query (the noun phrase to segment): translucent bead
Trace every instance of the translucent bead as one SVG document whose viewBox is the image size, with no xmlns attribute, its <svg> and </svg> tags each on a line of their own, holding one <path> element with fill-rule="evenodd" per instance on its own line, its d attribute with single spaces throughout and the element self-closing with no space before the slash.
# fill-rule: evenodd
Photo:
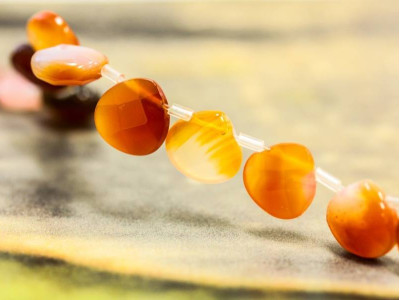
<svg viewBox="0 0 400 300">
<path fill-rule="evenodd" d="M 399 248 L 399 216 L 396 210 L 395 212 L 396 214 L 395 219 L 395 223 L 396 223 L 394 235 L 395 235 L 395 240 L 398 250 Z"/>
<path fill-rule="evenodd" d="M 123 152 L 134 155 L 146 155 L 155 151 L 161 146 L 165 139 L 168 132 L 170 118 L 165 108 L 167 101 L 162 90 L 156 82 L 146 79 L 132 79 L 116 84 L 102 96 L 97 105 L 95 112 L 95 123 L 98 131 L 106 142 L 115 148 Z"/>
<path fill-rule="evenodd" d="M 313 157 L 308 149 L 302 145 L 290 143 L 284 143 L 272 146 L 269 150 L 252 154 L 246 163 L 243 175 L 244 184 L 251 197 L 260 207 L 273 216 L 282 219 L 291 219 L 300 216 L 310 205 L 315 195 L 316 185 Z"/>
<path fill-rule="evenodd" d="M 38 50 L 46 48 L 55 46 L 61 44 L 68 44 L 79 45 L 79 42 L 77 38 L 74 33 L 64 19 L 55 13 L 50 11 L 42 11 L 32 16 L 28 21 L 27 26 L 27 30 L 28 40 L 35 50 Z"/>
<path fill-rule="evenodd" d="M 375 184 L 367 179 L 350 185 L 337 193 L 329 203 L 327 211 L 327 221 L 331 231 L 336 239 L 343 248 L 356 255 L 367 258 L 374 258 L 379 257 L 390 251 L 396 242 L 395 233 L 397 229 L 397 214 L 386 202 L 384 192 Z"/>
<path fill-rule="evenodd" d="M 53 85 L 84 85 L 101 77 L 101 70 L 104 65 L 108 63 L 107 57 L 101 53 L 93 49 L 81 46 L 67 45 L 59 45 L 57 46 L 38 51 L 33 56 L 31 62 L 32 70 L 36 77 L 44 81 Z"/>
<path fill-rule="evenodd" d="M 226 181 L 233 177 L 237 173 L 240 168 L 242 157 L 242 152 L 234 137 L 232 124 L 228 117 L 222 112 L 216 111 L 203 111 L 194 113 L 188 122 L 181 120 L 177 121 L 171 128 L 166 139 L 166 149 L 170 160 L 175 167 L 186 176 L 204 183 L 218 183 Z"/>
</svg>

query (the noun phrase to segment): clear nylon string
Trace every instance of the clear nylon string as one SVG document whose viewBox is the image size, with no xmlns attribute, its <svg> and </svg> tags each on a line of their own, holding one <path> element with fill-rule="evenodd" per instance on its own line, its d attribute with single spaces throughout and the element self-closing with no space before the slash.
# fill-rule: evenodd
<svg viewBox="0 0 400 300">
<path fill-rule="evenodd" d="M 267 146 L 266 147 L 264 140 L 256 138 L 243 133 L 235 134 L 233 135 L 240 146 L 255 152 L 260 152 L 271 149 Z M 340 180 L 331 174 L 317 166 L 315 173 L 317 182 L 324 186 L 335 193 L 343 189 L 343 186 Z M 176 104 L 172 104 L 164 106 L 169 115 L 181 120 L 190 121 L 194 112 L 192 109 Z M 114 83 L 118 83 L 124 81 L 126 77 L 124 74 L 118 72 L 107 64 L 102 68 L 101 72 L 102 76 L 108 79 Z M 399 201 L 398 197 L 390 196 L 386 196 L 386 200 L 393 205 L 398 206 Z"/>
</svg>

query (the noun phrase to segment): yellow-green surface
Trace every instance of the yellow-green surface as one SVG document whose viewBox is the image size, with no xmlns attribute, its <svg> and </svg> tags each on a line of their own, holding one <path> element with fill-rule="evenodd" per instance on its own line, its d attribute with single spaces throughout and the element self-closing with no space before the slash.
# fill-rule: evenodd
<svg viewBox="0 0 400 300">
<path fill-rule="evenodd" d="M 394 297 L 398 294 L 398 250 L 378 260 L 363 260 L 348 254 L 337 245 L 325 222 L 326 203 L 333 194 L 319 185 L 315 201 L 301 218 L 289 221 L 276 220 L 260 210 L 246 194 L 240 174 L 227 183 L 218 185 L 200 185 L 187 180 L 169 164 L 164 148 L 148 157 L 131 157 L 115 151 L 103 142 L 95 131 L 60 131 L 44 125 L 36 115 L 17 115 L 2 113 L 0 117 L 0 249 L 5 252 L 59 259 L 67 262 L 60 267 L 43 262 L 44 266 L 37 268 L 11 256 L 1 256 L 0 276 L 10 279 L 0 292 L 12 294 L 25 293 L 26 297 L 51 298 L 55 294 L 66 298 L 69 292 L 84 298 L 117 294 L 127 296 L 141 295 L 151 297 L 261 297 L 333 297 L 337 296 Z M 153 3 L 86 5 L 0 5 L 0 65 L 6 65 L 8 52 L 25 39 L 23 23 L 28 16 L 39 9 L 48 8 L 58 11 L 69 21 L 84 45 L 93 47 L 107 54 L 113 66 L 130 77 L 150 77 L 159 82 L 171 103 L 177 103 L 199 110 L 221 110 L 227 113 L 237 130 L 265 139 L 268 144 L 291 141 L 307 145 L 314 154 L 316 163 L 348 183 L 368 177 L 374 180 L 390 194 L 398 195 L 398 9 L 396 1 L 365 1 L 255 2 L 243 3 Z M 89 284 L 84 276 L 98 276 L 99 272 L 117 274 Z M 111 85 L 105 79 L 91 85 L 102 92 Z M 174 281 L 174 288 L 156 288 Z M 135 282 L 144 278 L 150 281 L 138 286 Z M 27 286 L 38 286 L 32 292 L 24 291 Z"/>
</svg>

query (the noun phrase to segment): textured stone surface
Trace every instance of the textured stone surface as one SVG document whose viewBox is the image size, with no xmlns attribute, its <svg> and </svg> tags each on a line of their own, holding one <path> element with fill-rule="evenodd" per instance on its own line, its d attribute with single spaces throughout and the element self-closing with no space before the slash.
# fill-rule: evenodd
<svg viewBox="0 0 400 300">
<path fill-rule="evenodd" d="M 398 254 L 396 249 L 379 260 L 364 260 L 349 254 L 340 247 L 330 232 L 325 220 L 326 207 L 333 194 L 319 185 L 315 200 L 301 218 L 289 221 L 277 220 L 262 211 L 246 194 L 240 174 L 222 185 L 203 185 L 189 181 L 170 164 L 164 149 L 145 157 L 128 156 L 110 147 L 93 131 L 60 132 L 42 126 L 32 117 L 0 114 L 0 248 L 5 251 L 59 258 L 72 264 L 123 274 L 135 274 L 142 278 L 154 278 L 159 282 L 195 283 L 197 287 L 238 288 L 242 296 L 285 295 L 293 291 L 312 292 L 325 299 L 329 293 L 346 293 L 351 300 L 356 295 L 398 297 Z M 316 164 L 338 176 L 346 184 L 370 177 L 389 194 L 398 195 L 398 10 L 396 1 L 310 1 L 287 3 L 217 3 L 107 5 L 99 6 L 94 15 L 92 7 L 45 5 L 64 16 L 80 37 L 83 44 L 105 53 L 115 68 L 132 78 L 141 76 L 158 80 L 170 102 L 201 110 L 220 110 L 227 113 L 237 130 L 265 139 L 267 143 L 296 142 L 307 146 L 313 154 Z M 23 40 L 25 19 L 43 7 L 33 6 L 0 5 L 1 43 L 0 62 L 5 65 L 12 48 Z M 101 80 L 93 84 L 103 92 L 111 86 L 107 80 Z M 80 291 L 87 281 L 82 280 L 71 286 Z M 158 290 L 155 284 L 148 287 L 148 291 Z"/>
</svg>

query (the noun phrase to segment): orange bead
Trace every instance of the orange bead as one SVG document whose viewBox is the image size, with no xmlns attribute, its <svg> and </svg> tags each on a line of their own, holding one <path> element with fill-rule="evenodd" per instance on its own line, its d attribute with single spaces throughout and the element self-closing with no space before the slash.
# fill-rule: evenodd
<svg viewBox="0 0 400 300">
<path fill-rule="evenodd" d="M 185 121 L 179 120 L 171 127 L 166 140 L 166 147 L 169 159 L 175 167 L 185 175 L 200 182 L 209 183 L 219 183 L 227 181 L 231 178 L 239 171 L 242 159 L 242 152 L 240 147 L 236 141 L 233 134 L 233 127 L 229 119 L 225 113 L 217 111 L 203 111 L 194 113 L 190 121 Z"/>
<path fill-rule="evenodd" d="M 367 179 L 350 185 L 337 193 L 329 203 L 327 211 L 327 222 L 334 236 L 341 246 L 350 252 L 356 255 L 367 258 L 374 258 L 379 257 L 391 250 L 396 241 L 395 233 L 397 224 L 396 217 L 396 212 L 389 206 L 385 200 L 385 194 L 377 185 Z"/>
<path fill-rule="evenodd" d="M 394 236 L 395 234 L 395 239 L 397 247 L 398 249 L 399 247 L 399 216 L 396 210 L 395 212 L 396 216 L 395 217 L 396 226 L 395 227 L 395 231 Z"/>
<path fill-rule="evenodd" d="M 308 149 L 302 145 L 290 143 L 276 144 L 268 150 L 251 155 L 246 164 L 244 169 L 243 178 L 245 186 L 252 199 L 263 209 L 270 214 L 275 217 L 283 219 L 291 219 L 300 216 L 310 205 L 315 195 L 316 185 L 313 157 Z"/>
<path fill-rule="evenodd" d="M 104 65 L 108 63 L 107 57 L 101 53 L 93 49 L 81 46 L 67 45 L 64 44 L 38 51 L 32 56 L 31 63 L 32 71 L 36 77 L 44 81 L 53 85 L 84 85 L 101 77 L 101 70 Z"/>
<path fill-rule="evenodd" d="M 165 108 L 167 101 L 162 90 L 156 82 L 146 79 L 132 79 L 116 84 L 102 96 L 97 105 L 95 112 L 95 123 L 98 131 L 105 141 L 116 149 L 129 154 L 138 155 L 146 155 L 155 151 L 161 146 L 165 139 L 168 132 L 170 118 Z"/>
<path fill-rule="evenodd" d="M 28 20 L 27 27 L 27 31 L 28 39 L 33 48 L 37 50 L 55 46 L 61 44 L 68 44 L 79 45 L 79 42 L 77 38 L 74 33 L 64 19 L 55 13 L 50 11 L 42 11 L 34 15 Z"/>
</svg>

